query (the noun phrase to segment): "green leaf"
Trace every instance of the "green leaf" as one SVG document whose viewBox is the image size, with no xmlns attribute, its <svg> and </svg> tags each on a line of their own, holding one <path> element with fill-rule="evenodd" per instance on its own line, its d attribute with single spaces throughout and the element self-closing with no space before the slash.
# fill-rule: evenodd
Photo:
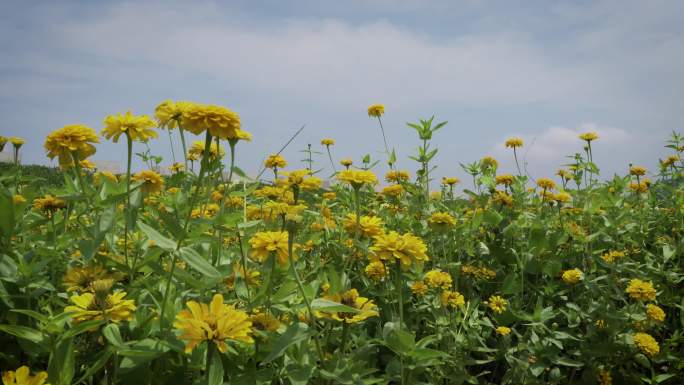
<svg viewBox="0 0 684 385">
<path fill-rule="evenodd" d="M 39 344 L 43 342 L 44 338 L 43 334 L 39 331 L 35 329 L 23 326 L 17 325 L 0 325 L 0 331 L 3 331 L 7 333 L 26 340 Z"/>
<path fill-rule="evenodd" d="M 97 329 L 101 325 L 106 322 L 103 320 L 89 320 L 91 321 L 86 321 L 76 324 L 74 324 L 72 328 L 66 331 L 61 337 L 64 338 L 69 338 L 83 333 L 87 331 L 91 331 Z"/>
<path fill-rule="evenodd" d="M 224 370 L 222 361 L 219 353 L 214 345 L 215 344 L 210 344 L 209 349 L 215 349 L 214 353 L 216 353 L 212 355 L 211 362 L 207 364 L 209 365 L 208 378 L 208 385 L 223 385 Z"/>
<path fill-rule="evenodd" d="M 0 191 L 0 213 L 4 213 L 0 217 L 0 235 L 3 239 L 9 243 L 15 226 L 15 219 L 13 195 L 11 193 L 7 188 L 2 188 Z"/>
<path fill-rule="evenodd" d="M 503 219 L 503 216 L 495 210 L 491 209 L 485 211 L 483 218 L 484 223 L 494 226 L 498 225 Z"/>
<path fill-rule="evenodd" d="M 583 367 L 584 363 L 565 357 L 559 357 L 552 361 L 558 365 L 574 367 Z"/>
<path fill-rule="evenodd" d="M 172 251 L 176 249 L 177 246 L 175 242 L 168 238 L 162 235 L 156 230 L 150 226 L 142 222 L 138 222 L 138 226 L 142 232 L 146 234 L 150 240 L 154 241 L 156 246 L 168 251 Z"/>
<path fill-rule="evenodd" d="M 307 325 L 301 322 L 297 322 L 288 327 L 288 329 L 274 342 L 270 352 L 263 362 L 267 363 L 281 356 L 288 347 L 306 338 L 307 338 L 309 329 Z"/>
<path fill-rule="evenodd" d="M 311 304 L 312 309 L 315 310 L 330 312 L 360 313 L 358 309 L 338 303 L 336 302 L 321 298 L 317 298 L 312 301 Z"/>
<path fill-rule="evenodd" d="M 48 367 L 48 378 L 51 384 L 56 385 L 70 385 L 75 372 L 75 362 L 74 353 L 73 338 L 68 338 L 66 339 L 61 339 L 56 345 L 50 356 Z"/>
<path fill-rule="evenodd" d="M 126 349 L 127 347 L 122 339 L 118 325 L 114 324 L 110 324 L 103 328 L 102 333 L 109 343 L 118 349 Z"/>
<path fill-rule="evenodd" d="M 180 249 L 179 254 L 180 258 L 193 268 L 205 276 L 212 279 L 221 278 L 221 273 L 215 268 L 195 250 L 189 247 L 184 247 Z"/>
</svg>

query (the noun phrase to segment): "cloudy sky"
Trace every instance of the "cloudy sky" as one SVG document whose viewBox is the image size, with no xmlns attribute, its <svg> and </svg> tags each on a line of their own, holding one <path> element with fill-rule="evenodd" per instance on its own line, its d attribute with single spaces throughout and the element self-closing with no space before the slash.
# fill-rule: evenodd
<svg viewBox="0 0 684 385">
<path fill-rule="evenodd" d="M 105 115 L 130 110 L 136 114 L 152 114 L 157 103 L 168 98 L 225 105 L 242 115 L 243 128 L 253 133 L 254 142 L 238 146 L 239 166 L 254 173 L 265 154 L 276 151 L 303 124 L 307 127 L 283 154 L 296 166 L 303 156 L 298 151 L 326 136 L 338 140 L 332 155 L 357 159 L 367 153 L 378 159 L 383 146 L 377 122 L 367 117 L 366 106 L 378 102 L 386 105 L 385 126 L 390 144 L 400 155 L 399 167 L 416 170 L 415 164 L 406 158 L 418 143 L 415 133 L 404 124 L 433 115 L 450 123 L 434 137 L 439 147 L 437 175 L 464 175 L 459 165 L 491 154 L 500 160 L 503 171 L 513 172 L 512 154 L 502 146 L 508 136 L 521 136 L 526 143 L 523 153 L 533 177 L 550 175 L 567 160 L 565 156 L 582 150 L 577 134 L 590 130 L 599 132 L 595 156 L 605 178 L 625 171 L 629 162 L 656 169 L 657 159 L 668 155 L 662 144 L 673 130 L 681 132 L 684 101 L 684 2 L 678 0 L 536 1 L 427 1 L 423 0 L 295 1 L 20 1 L 3 0 L 0 9 L 0 134 L 25 136 L 24 163 L 50 164 L 41 148 L 46 134 L 66 124 L 83 123 L 100 130 Z M 93 159 L 125 162 L 125 144 L 103 142 Z M 152 144 L 153 150 L 171 160 L 166 134 Z M 319 165 L 328 166 L 327 158 L 318 156 Z"/>
</svg>

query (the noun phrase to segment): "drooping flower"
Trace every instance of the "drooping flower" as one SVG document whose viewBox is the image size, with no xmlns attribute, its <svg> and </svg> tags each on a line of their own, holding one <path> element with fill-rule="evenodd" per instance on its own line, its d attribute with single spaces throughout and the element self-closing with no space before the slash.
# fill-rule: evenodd
<svg viewBox="0 0 684 385">
<path fill-rule="evenodd" d="M 188 353 L 204 341 L 213 341 L 220 352 L 225 353 L 227 349 L 226 340 L 240 341 L 247 343 L 253 343 L 252 332 L 252 321 L 247 313 L 237 309 L 232 305 L 225 304 L 222 294 L 215 294 L 209 304 L 188 301 L 186 305 L 187 309 L 181 310 L 176 316 L 174 327 L 180 331 L 179 339 L 186 341 L 185 352 Z"/>
<path fill-rule="evenodd" d="M 650 334 L 638 332 L 633 335 L 633 340 L 635 344 L 641 352 L 650 357 L 657 355 L 661 351 L 658 343 Z"/>
<path fill-rule="evenodd" d="M 579 282 L 583 279 L 583 275 L 582 271 L 576 268 L 568 270 L 565 270 L 562 275 L 562 279 L 565 283 L 570 284 L 575 284 Z"/>
<path fill-rule="evenodd" d="M 60 166 L 64 168 L 71 167 L 74 163 L 74 158 L 83 160 L 97 152 L 93 143 L 99 143 L 99 139 L 95 130 L 87 126 L 79 124 L 65 126 L 50 133 L 47 137 L 44 145 L 47 155 L 51 160 L 57 157 Z"/>
<path fill-rule="evenodd" d="M 352 289 L 345 292 L 328 295 L 326 295 L 322 298 L 348 306 L 357 310 L 359 312 L 349 312 L 337 311 L 331 312 L 325 311 L 317 312 L 316 316 L 320 318 L 326 318 L 331 319 L 349 324 L 361 322 L 371 317 L 374 317 L 379 315 L 377 308 L 373 301 L 365 297 L 361 297 L 356 289 Z"/>
<path fill-rule="evenodd" d="M 495 331 L 498 335 L 505 336 L 511 333 L 511 329 L 507 327 L 503 326 L 500 326 L 496 328 Z"/>
<path fill-rule="evenodd" d="M 523 141 L 521 138 L 517 137 L 512 137 L 508 139 L 507 139 L 505 143 L 505 146 L 508 148 L 513 148 L 522 147 L 523 145 Z"/>
<path fill-rule="evenodd" d="M 7 371 L 2 373 L 2 381 L 4 385 L 50 385 L 49 383 L 45 383 L 48 377 L 48 373 L 44 371 L 39 372 L 32 376 L 30 373 L 30 370 L 28 366 L 22 366 L 14 371 Z"/>
<path fill-rule="evenodd" d="M 650 319 L 657 322 L 662 322 L 665 320 L 666 316 L 665 311 L 664 313 L 663 309 L 656 305 L 652 304 L 648 304 L 646 307 L 646 313 L 649 319 Z"/>
<path fill-rule="evenodd" d="M 110 139 L 116 144 L 121 134 L 125 134 L 133 141 L 147 142 L 151 138 L 157 138 L 157 132 L 151 128 L 157 125 L 149 116 L 145 115 L 135 116 L 129 111 L 124 114 L 119 113 L 115 115 L 110 115 L 105 118 L 104 123 L 105 126 L 102 133 L 105 138 Z"/>
<path fill-rule="evenodd" d="M 272 154 L 268 156 L 268 157 L 264 162 L 264 166 L 267 168 L 281 168 L 281 169 L 287 166 L 287 162 L 284 157 L 278 154 Z"/>
<path fill-rule="evenodd" d="M 108 293 L 113 283 L 112 279 L 104 279 L 92 282 L 92 286 L 94 293 L 88 292 L 78 295 L 71 296 L 70 301 L 74 304 L 65 307 L 64 312 L 74 312 L 72 316 L 76 323 L 93 320 L 107 320 L 117 323 L 132 319 L 132 313 L 136 310 L 135 301 L 124 299 L 126 292 L 121 291 Z"/>
<path fill-rule="evenodd" d="M 643 281 L 639 279 L 631 279 L 628 286 L 625 291 L 628 293 L 631 298 L 640 301 L 654 301 L 656 298 L 656 291 L 651 281 Z"/>
<path fill-rule="evenodd" d="M 490 309 L 496 313 L 500 314 L 504 312 L 505 311 L 508 304 L 508 301 L 502 297 L 500 296 L 494 295 L 489 297 L 488 301 L 488 305 Z"/>
<path fill-rule="evenodd" d="M 380 217 L 374 216 L 361 216 L 359 220 L 361 234 L 359 235 L 371 238 L 380 235 L 385 231 L 383 227 L 384 223 Z M 347 215 L 346 219 L 344 220 L 343 225 L 346 231 L 353 234 L 356 232 L 356 214 L 351 213 Z"/>
<path fill-rule="evenodd" d="M 257 232 L 249 241 L 251 248 L 251 258 L 256 261 L 262 263 L 266 261 L 273 252 L 281 265 L 286 265 L 288 262 L 288 233 L 284 231 L 267 231 L 265 232 Z M 296 255 L 293 255 L 293 259 L 296 259 Z"/>
<path fill-rule="evenodd" d="M 377 183 L 377 177 L 372 171 L 368 170 L 341 170 L 337 175 L 337 179 L 345 183 L 350 184 L 353 188 L 357 189 L 366 184 L 372 185 Z"/>
<path fill-rule="evenodd" d="M 383 104 L 373 104 L 368 107 L 368 116 L 371 117 L 379 117 L 385 114 L 385 108 Z"/>
<path fill-rule="evenodd" d="M 137 173 L 132 176 L 132 180 L 137 183 L 141 183 L 141 190 L 147 193 L 157 193 L 162 191 L 164 184 L 164 180 L 162 176 L 156 172 L 151 170 L 144 170 Z"/>
<path fill-rule="evenodd" d="M 427 247 L 423 240 L 410 233 L 400 234 L 394 230 L 374 237 L 374 243 L 370 248 L 372 254 L 368 257 L 372 260 L 379 260 L 388 261 L 397 260 L 401 262 L 402 266 L 408 267 L 415 263 L 421 264 L 429 259 L 426 253 Z"/>
</svg>

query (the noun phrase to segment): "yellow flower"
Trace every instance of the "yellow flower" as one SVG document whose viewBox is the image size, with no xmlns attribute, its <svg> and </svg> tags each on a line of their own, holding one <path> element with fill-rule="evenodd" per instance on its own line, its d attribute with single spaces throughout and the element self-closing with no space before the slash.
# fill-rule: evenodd
<svg viewBox="0 0 684 385">
<path fill-rule="evenodd" d="M 353 160 L 348 158 L 345 158 L 340 161 L 340 163 L 341 165 L 348 168 L 350 166 L 353 164 Z"/>
<path fill-rule="evenodd" d="M 565 270 L 562 275 L 562 279 L 565 283 L 570 284 L 575 284 L 582 280 L 583 279 L 583 275 L 582 271 L 576 268 L 568 270 Z"/>
<path fill-rule="evenodd" d="M 230 340 L 253 343 L 252 332 L 252 322 L 248 314 L 243 311 L 235 309 L 234 305 L 225 305 L 222 294 L 215 294 L 209 304 L 190 301 L 186 303 L 187 309 L 183 309 L 177 315 L 173 326 L 181 332 L 179 339 L 186 341 L 185 352 L 188 353 L 204 341 L 213 341 L 220 352 L 224 353 L 228 350 L 225 340 Z"/>
<path fill-rule="evenodd" d="M 184 101 L 179 101 L 175 102 L 171 100 L 165 100 L 156 107 L 155 112 L 155 116 L 160 127 L 164 127 L 168 129 L 173 129 L 178 127 L 184 111 L 191 103 Z"/>
<path fill-rule="evenodd" d="M 392 185 L 390 185 L 383 188 L 381 193 L 384 195 L 389 196 L 399 197 L 405 191 L 402 185 L 396 184 Z"/>
<path fill-rule="evenodd" d="M 366 184 L 373 184 L 377 183 L 377 178 L 375 174 L 371 171 L 367 170 L 341 170 L 337 175 L 337 179 L 343 182 L 350 184 L 353 188 L 357 189 Z"/>
<path fill-rule="evenodd" d="M 428 291 L 428 287 L 424 282 L 420 281 L 415 281 L 410 287 L 411 290 L 413 294 L 417 296 L 421 296 L 425 295 Z"/>
<path fill-rule="evenodd" d="M 386 267 L 383 262 L 379 261 L 369 262 L 365 269 L 365 272 L 368 277 L 375 281 L 382 281 L 389 273 Z"/>
<path fill-rule="evenodd" d="M 372 104 L 372 105 L 368 107 L 368 116 L 371 117 L 379 117 L 385 114 L 385 108 L 383 104 Z"/>
<path fill-rule="evenodd" d="M 595 321 L 595 326 L 600 329 L 606 329 L 607 327 L 607 323 L 606 321 L 602 319 L 599 319 Z"/>
<path fill-rule="evenodd" d="M 455 308 L 456 307 L 465 305 L 464 296 L 457 292 L 446 290 L 441 293 L 440 299 L 442 306 Z"/>
<path fill-rule="evenodd" d="M 301 184 L 300 183 L 300 187 L 302 190 L 309 191 L 316 190 L 320 188 L 322 184 L 322 180 L 319 178 L 314 176 L 310 176 L 312 177 L 305 178 Z"/>
<path fill-rule="evenodd" d="M 664 311 L 659 306 L 652 304 L 648 304 L 646 307 L 646 313 L 649 319 L 650 319 L 657 322 L 662 322 L 665 320 L 666 316 Z"/>
<path fill-rule="evenodd" d="M 641 166 L 631 166 L 629 172 L 630 170 L 630 174 L 636 176 L 645 176 L 647 169 Z"/>
<path fill-rule="evenodd" d="M 254 287 L 259 286 L 261 277 L 261 273 L 257 270 L 248 267 L 244 268 L 241 264 L 236 263 L 232 265 L 232 275 L 225 279 L 226 286 L 230 289 L 234 288 L 236 279 L 239 277 L 246 282 L 248 287 Z"/>
<path fill-rule="evenodd" d="M 588 142 L 590 142 L 599 138 L 598 134 L 595 132 L 588 132 L 580 135 L 579 138 Z"/>
<path fill-rule="evenodd" d="M 285 181 L 285 185 L 290 188 L 294 187 L 298 187 L 304 182 L 305 178 L 309 176 L 312 173 L 307 169 L 298 169 L 290 171 L 285 171 L 281 174 L 287 178 Z"/>
<path fill-rule="evenodd" d="M 494 169 L 498 168 L 498 161 L 494 158 L 490 156 L 486 156 L 480 160 L 481 164 L 484 168 L 490 168 Z"/>
<path fill-rule="evenodd" d="M 284 231 L 267 231 L 265 232 L 257 232 L 249 241 L 252 249 L 251 252 L 251 258 L 256 261 L 262 263 L 268 259 L 272 252 L 275 252 L 278 262 L 282 265 L 286 265 L 288 262 L 288 233 Z M 295 254 L 292 259 L 296 259 Z"/>
<path fill-rule="evenodd" d="M 13 197 L 13 201 L 14 205 L 22 204 L 26 202 L 26 198 L 19 194 L 14 194 Z"/>
<path fill-rule="evenodd" d="M 610 372 L 611 371 L 604 370 L 600 370 L 597 375 L 597 381 L 599 385 L 612 385 L 612 378 Z"/>
<path fill-rule="evenodd" d="M 632 182 L 628 185 L 630 189 L 637 193 L 643 193 L 647 192 L 650 186 L 651 183 L 649 179 L 644 179 L 639 182 L 640 183 Z"/>
<path fill-rule="evenodd" d="M 33 204 L 33 208 L 47 213 L 50 216 L 53 212 L 66 207 L 66 202 L 49 194 L 42 198 L 38 198 L 34 199 Z"/>
<path fill-rule="evenodd" d="M 101 133 L 108 139 L 112 139 L 113 142 L 117 143 L 121 134 L 125 133 L 133 141 L 147 142 L 151 138 L 157 138 L 157 132 L 151 129 L 157 124 L 147 115 L 134 116 L 129 110 L 125 115 L 119 114 L 109 116 L 105 118 L 104 123 L 105 127 Z"/>
<path fill-rule="evenodd" d="M 361 297 L 356 289 L 352 289 L 343 293 L 339 293 L 325 296 L 322 298 L 354 308 L 360 312 L 355 313 L 349 312 L 317 312 L 317 317 L 327 318 L 342 322 L 349 324 L 361 322 L 368 318 L 378 316 L 377 308 L 373 301 L 365 297 Z"/>
<path fill-rule="evenodd" d="M 329 200 L 333 200 L 337 197 L 335 192 L 326 192 L 322 194 L 323 199 Z"/>
<path fill-rule="evenodd" d="M 509 207 L 513 205 L 514 200 L 512 196 L 504 191 L 497 191 L 493 194 L 492 198 L 492 202 L 496 204 L 500 204 L 505 206 L 509 206 Z"/>
<path fill-rule="evenodd" d="M 499 296 L 494 295 L 489 297 L 488 301 L 488 305 L 490 309 L 491 309 L 496 313 L 500 314 L 504 312 L 505 311 L 508 304 L 507 300 L 500 296 Z"/>
<path fill-rule="evenodd" d="M 330 138 L 325 138 L 321 140 L 321 145 L 328 146 L 334 145 L 335 144 L 335 140 Z"/>
<path fill-rule="evenodd" d="M 178 173 L 184 171 L 185 167 L 182 163 L 176 162 L 169 166 L 169 171 L 170 171 L 175 174 L 176 173 Z"/>
<path fill-rule="evenodd" d="M 0 152 L 2 152 L 3 151 L 6 144 L 8 140 L 8 138 L 3 136 L 0 136 Z"/>
<path fill-rule="evenodd" d="M 628 293 L 631 298 L 640 301 L 654 301 L 656 298 L 656 291 L 651 281 L 643 281 L 639 279 L 631 279 L 627 288 L 626 289 L 626 293 Z"/>
<path fill-rule="evenodd" d="M 208 130 L 211 136 L 223 139 L 242 139 L 241 124 L 239 115 L 227 108 L 221 106 L 192 103 L 183 109 L 181 123 L 183 128 L 197 135 L 198 135 Z"/>
<path fill-rule="evenodd" d="M 452 284 L 452 278 L 449 273 L 442 271 L 438 269 L 434 269 L 424 274 L 424 281 L 428 287 L 432 288 L 436 288 L 449 289 Z"/>
<path fill-rule="evenodd" d="M 67 291 L 81 291 L 94 292 L 93 283 L 96 281 L 106 279 L 112 279 L 112 276 L 101 266 L 94 266 L 76 267 L 68 269 L 62 281 L 63 286 L 65 287 Z"/>
<path fill-rule="evenodd" d="M 443 177 L 442 180 L 442 184 L 452 186 L 460 182 L 460 180 L 456 177 Z"/>
<path fill-rule="evenodd" d="M 72 166 L 74 161 L 74 155 L 78 160 L 83 160 L 94 154 L 96 150 L 92 143 L 99 143 L 99 139 L 95 130 L 84 125 L 78 124 L 73 125 L 68 125 L 52 132 L 47 136 L 44 147 L 50 160 L 58 157 L 59 164 L 64 168 Z"/>
<path fill-rule="evenodd" d="M 191 155 L 197 158 L 195 159 L 200 159 L 203 157 L 205 150 L 205 141 L 194 141 L 192 145 L 188 151 L 188 160 Z M 209 156 L 211 160 L 215 160 L 217 158 L 222 159 L 225 155 L 225 149 L 213 140 L 210 145 L 209 152 Z"/>
<path fill-rule="evenodd" d="M 633 339 L 635 344 L 641 352 L 650 357 L 652 357 L 659 353 L 660 349 L 658 343 L 650 334 L 638 332 L 633 335 Z"/>
<path fill-rule="evenodd" d="M 270 168 L 281 168 L 281 169 L 287 166 L 287 161 L 281 155 L 277 154 L 271 154 L 264 162 L 265 167 Z"/>
<path fill-rule="evenodd" d="M 514 175 L 508 174 L 503 174 L 501 175 L 496 175 L 495 180 L 496 184 L 509 186 L 513 184 L 515 179 Z"/>
<path fill-rule="evenodd" d="M 132 176 L 132 180 L 135 182 L 142 183 L 141 188 L 143 192 L 149 193 L 153 193 L 162 192 L 164 184 L 164 180 L 161 175 L 151 170 L 144 170 L 137 173 Z"/>
<path fill-rule="evenodd" d="M 572 197 L 569 193 L 562 191 L 553 195 L 552 199 L 555 201 L 559 203 L 567 203 L 571 201 Z"/>
<path fill-rule="evenodd" d="M 387 172 L 385 176 L 385 180 L 388 182 L 392 182 L 397 183 L 404 181 L 408 181 L 410 177 L 410 173 L 408 171 L 404 170 L 392 170 Z"/>
<path fill-rule="evenodd" d="M 50 385 L 49 383 L 45 383 L 48 377 L 48 373 L 44 371 L 36 373 L 33 377 L 30 374 L 30 370 L 28 366 L 22 366 L 14 371 L 7 371 L 2 373 L 2 381 L 4 385 Z"/>
<path fill-rule="evenodd" d="M 428 220 L 429 224 L 434 227 L 441 228 L 452 226 L 456 224 L 456 220 L 451 214 L 444 212 L 434 212 Z"/>
<path fill-rule="evenodd" d="M 600 257 L 607 263 L 612 263 L 616 261 L 616 260 L 624 257 L 625 253 L 621 251 L 610 251 L 604 254 Z"/>
<path fill-rule="evenodd" d="M 660 162 L 663 167 L 667 167 L 672 166 L 680 160 L 679 156 L 677 155 L 669 155 L 665 160 L 661 160 Z M 1 142 L 0 145 L 0 152 L 2 148 Z"/>
<path fill-rule="evenodd" d="M 395 231 L 388 232 L 374 237 L 374 244 L 369 248 L 372 251 L 371 260 L 390 260 L 395 259 L 401 262 L 402 266 L 407 267 L 411 266 L 413 262 L 421 264 L 429 259 L 426 253 L 427 247 L 423 240 L 410 233 L 400 234 Z"/>
<path fill-rule="evenodd" d="M 93 320 L 108 320 L 117 323 L 124 321 L 132 320 L 132 313 L 136 308 L 134 300 L 125 300 L 126 292 L 119 291 L 109 294 L 104 293 L 103 295 L 87 292 L 80 295 L 73 295 L 70 299 L 74 305 L 66 306 L 64 312 L 74 312 L 72 316 L 75 323 Z M 93 287 L 97 292 L 97 283 L 104 280 L 92 282 Z"/>
<path fill-rule="evenodd" d="M 368 238 L 374 237 L 380 235 L 384 233 L 383 227 L 384 223 L 381 218 L 374 216 L 361 216 L 359 221 L 361 232 L 361 236 L 370 237 Z M 348 214 L 346 218 L 343 223 L 343 227 L 350 233 L 354 234 L 356 231 L 356 214 Z"/>
<path fill-rule="evenodd" d="M 252 316 L 251 314 L 249 318 L 252 323 L 252 329 L 260 331 L 273 332 L 277 330 L 280 326 L 281 322 L 271 314 L 262 312 L 255 312 Z"/>
<path fill-rule="evenodd" d="M 548 178 L 538 178 L 536 184 L 541 188 L 547 190 L 555 189 L 556 185 L 554 181 Z"/>
<path fill-rule="evenodd" d="M 513 137 L 506 140 L 505 145 L 508 148 L 513 148 L 522 147 L 523 145 L 523 141 L 521 138 L 515 137 Z"/>
<path fill-rule="evenodd" d="M 19 148 L 24 144 L 25 144 L 25 139 L 18 137 L 10 137 L 9 139 L 10 143 L 12 143 L 14 147 L 18 149 Z"/>
<path fill-rule="evenodd" d="M 511 333 L 511 329 L 507 327 L 503 326 L 500 326 L 496 328 L 495 331 L 498 335 L 505 336 Z"/>
<path fill-rule="evenodd" d="M 560 176 L 563 179 L 568 180 L 573 179 L 573 173 L 567 170 L 561 169 L 556 172 L 556 175 Z"/>
</svg>

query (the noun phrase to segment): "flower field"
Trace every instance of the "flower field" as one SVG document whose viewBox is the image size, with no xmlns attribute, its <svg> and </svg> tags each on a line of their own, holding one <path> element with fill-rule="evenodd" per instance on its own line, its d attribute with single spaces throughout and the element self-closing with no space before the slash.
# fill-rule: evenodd
<svg viewBox="0 0 684 385">
<path fill-rule="evenodd" d="M 46 156 L 59 162 L 65 183 L 45 185 L 40 177 L 24 175 L 17 159 L 25 139 L 0 137 L 0 148 L 14 153 L 15 164 L 2 168 L 0 192 L 0 366 L 4 385 L 133 384 L 411 384 L 684 384 L 684 187 L 684 138 L 674 132 L 665 145 L 657 171 L 626 164 L 624 174 L 602 179 L 591 146 L 602 138 L 590 131 L 577 138 L 577 154 L 556 175 L 534 178 L 526 173 L 520 158 L 523 140 L 511 137 L 505 144 L 517 166 L 517 174 L 500 174 L 497 160 L 489 156 L 461 167 L 473 180 L 462 181 L 433 165 L 438 150 L 433 141 L 448 124 L 431 118 L 406 125 L 416 133 L 417 151 L 398 162 L 383 125 L 384 105 L 376 104 L 367 108 L 385 152 L 381 160 L 338 158 L 334 139 L 321 139 L 325 165 L 309 160 L 304 168 L 290 167 L 281 153 L 265 154 L 261 174 L 251 179 L 240 169 L 240 154 L 253 136 L 242 128 L 239 115 L 225 107 L 188 102 L 164 101 L 151 116 L 128 113 L 108 115 L 99 130 L 75 123 L 55 130 L 43 140 Z M 90 159 L 102 140 L 114 141 L 128 154 L 127 172 L 120 175 L 98 170 Z M 133 154 L 151 140 L 168 140 L 184 150 L 171 161 L 146 152 L 138 154 L 148 169 L 132 171 Z M 380 176 L 380 165 L 390 170 Z"/>
</svg>

